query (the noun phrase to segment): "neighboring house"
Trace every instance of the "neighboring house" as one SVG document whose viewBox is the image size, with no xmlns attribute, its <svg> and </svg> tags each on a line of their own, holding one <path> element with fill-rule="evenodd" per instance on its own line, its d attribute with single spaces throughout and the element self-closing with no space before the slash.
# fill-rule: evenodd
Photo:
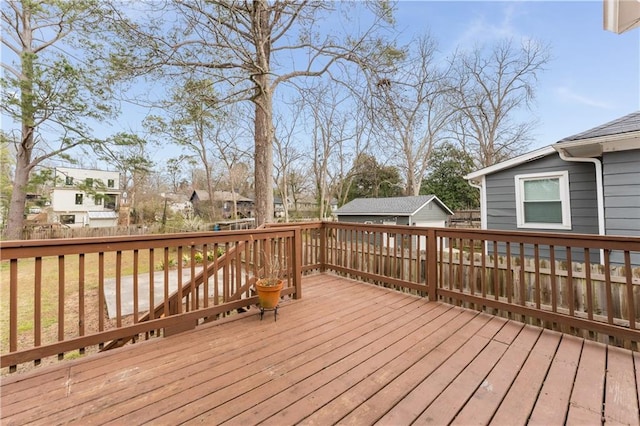
<svg viewBox="0 0 640 426">
<path fill-rule="evenodd" d="M 481 189 L 481 220 L 483 229 L 516 230 L 612 235 L 640 236 L 640 111 L 638 111 L 578 134 L 566 138 L 554 144 L 474 172 L 466 176 L 471 184 Z"/>
<path fill-rule="evenodd" d="M 339 221 L 369 224 L 404 225 L 423 227 L 445 227 L 449 217 L 454 214 L 436 195 L 423 195 L 415 196 L 380 198 L 359 198 L 353 200 L 334 211 Z M 388 240 L 383 244 L 393 246 L 392 240 Z M 422 247 L 426 246 L 421 242 Z"/>
<path fill-rule="evenodd" d="M 175 214 L 180 214 L 186 217 L 191 217 L 192 211 L 192 204 L 190 201 L 188 196 L 183 194 L 168 193 L 164 195 L 168 201 L 167 206 L 169 211 Z"/>
<path fill-rule="evenodd" d="M 82 169 L 59 167 L 54 169 L 54 186 L 51 193 L 51 222 L 64 224 L 70 227 L 107 227 L 118 226 L 118 216 L 116 212 L 121 194 L 120 187 L 120 176 L 119 172 L 89 169 Z"/>
<path fill-rule="evenodd" d="M 338 208 L 338 200 L 334 198 L 330 200 L 329 205 L 332 216 L 335 216 L 335 214 Z"/>
<path fill-rule="evenodd" d="M 335 213 L 339 221 L 373 224 L 384 224 L 418 226 L 439 227 L 445 227 L 449 217 L 453 212 L 435 195 L 380 198 L 361 198 L 355 199 L 337 209 Z"/>
<path fill-rule="evenodd" d="M 314 197 L 304 196 L 299 198 L 294 201 L 293 209 L 298 212 L 305 214 L 308 216 L 317 213 L 318 207 L 318 200 Z"/>
<path fill-rule="evenodd" d="M 287 200 L 287 207 L 290 215 L 296 215 L 300 217 L 312 217 L 317 216 L 318 207 L 318 203 L 315 198 L 307 197 L 302 197 L 294 202 L 290 199 Z M 281 197 L 274 197 L 274 217 L 279 218 L 284 217 L 284 205 Z M 329 203 L 330 213 L 333 214 L 337 208 L 337 199 L 332 199 Z"/>
<path fill-rule="evenodd" d="M 237 193 L 226 191 L 214 191 L 214 202 L 218 210 L 223 218 L 227 219 L 232 217 L 234 213 L 234 208 L 233 203 L 236 202 L 236 205 L 238 218 L 246 218 L 253 217 L 254 213 L 254 201 Z M 203 190 L 194 190 L 189 200 L 192 204 L 195 212 L 198 214 L 202 214 L 202 204 L 208 204 L 210 200 L 208 192 Z"/>
<path fill-rule="evenodd" d="M 279 218 L 280 218 L 284 217 L 285 205 L 283 201 L 282 197 L 278 197 L 274 196 L 274 217 Z M 290 200 L 291 199 L 287 199 L 287 203 L 286 205 L 288 210 L 291 209 L 292 204 Z"/>
</svg>

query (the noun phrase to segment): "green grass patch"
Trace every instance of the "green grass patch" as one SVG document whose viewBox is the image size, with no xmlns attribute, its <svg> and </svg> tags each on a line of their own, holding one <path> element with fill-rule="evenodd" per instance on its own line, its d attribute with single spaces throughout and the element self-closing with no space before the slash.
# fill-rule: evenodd
<svg viewBox="0 0 640 426">
<path fill-rule="evenodd" d="M 44 334 L 58 323 L 59 285 L 62 285 L 65 303 L 65 320 L 73 319 L 74 311 L 77 312 L 80 287 L 80 255 L 68 255 L 64 257 L 62 275 L 58 257 L 42 257 L 40 304 L 41 302 L 41 327 Z M 17 330 L 20 338 L 33 341 L 33 335 L 35 316 L 35 288 L 36 264 L 35 259 L 19 259 L 18 264 L 17 281 L 17 299 L 18 313 Z M 84 258 L 84 273 L 83 277 L 85 305 L 85 318 L 98 314 L 97 296 L 99 285 L 100 260 L 98 254 L 86 254 Z M 10 274 L 9 261 L 2 261 L 0 265 L 0 352 L 5 353 L 9 350 Z M 105 279 L 114 278 L 116 274 L 116 252 L 104 253 L 103 269 Z M 123 276 L 132 275 L 134 270 L 134 260 L 133 251 L 122 252 L 121 261 L 121 272 Z M 149 250 L 138 250 L 138 274 L 149 273 Z M 161 250 L 154 252 L 154 261 L 162 259 L 163 254 Z M 77 322 L 71 326 L 77 327 Z M 93 304 L 88 301 L 94 300 Z"/>
</svg>

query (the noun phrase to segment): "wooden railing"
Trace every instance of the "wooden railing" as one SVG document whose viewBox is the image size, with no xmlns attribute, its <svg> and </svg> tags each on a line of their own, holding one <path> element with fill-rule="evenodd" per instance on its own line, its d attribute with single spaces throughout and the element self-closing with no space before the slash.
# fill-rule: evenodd
<svg viewBox="0 0 640 426">
<path fill-rule="evenodd" d="M 262 264 L 261 253 L 279 256 L 287 266 L 288 284 L 283 293 L 298 298 L 302 295 L 301 274 L 328 271 L 391 288 L 607 342 L 636 348 L 640 340 L 640 238 L 580 235 L 353 224 L 341 222 L 313 222 L 294 226 L 274 225 L 258 230 L 66 240 L 3 242 L 0 254 L 2 279 L 1 316 L 2 367 L 14 370 L 16 365 L 52 356 L 71 356 L 89 347 L 114 347 L 128 341 L 176 333 L 254 305 L 258 299 L 249 291 Z M 202 258 L 200 263 L 190 260 Z"/>
<path fill-rule="evenodd" d="M 2 286 L 1 309 L 2 345 L 1 366 L 15 372 L 17 365 L 55 355 L 61 358 L 76 350 L 83 354 L 88 347 L 116 346 L 125 341 L 170 334 L 193 328 L 197 325 L 254 305 L 257 301 L 250 288 L 268 258 L 278 258 L 288 279 L 282 294 L 301 297 L 301 237 L 299 227 L 282 227 L 277 229 L 157 235 L 149 236 L 3 242 L 0 252 Z"/>
<path fill-rule="evenodd" d="M 637 348 L 640 341 L 640 237 L 627 237 L 497 231 L 354 224 L 341 222 L 331 222 L 324 225 L 321 234 L 326 240 L 312 243 L 323 248 L 319 267 L 354 278 L 456 304 L 619 345 Z"/>
</svg>

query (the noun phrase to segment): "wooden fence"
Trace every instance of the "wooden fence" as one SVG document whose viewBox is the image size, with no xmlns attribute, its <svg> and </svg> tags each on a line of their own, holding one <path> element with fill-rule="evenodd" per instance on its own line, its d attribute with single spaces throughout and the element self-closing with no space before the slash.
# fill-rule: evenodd
<svg viewBox="0 0 640 426">
<path fill-rule="evenodd" d="M 451 228 L 472 228 L 479 229 L 481 226 L 481 214 L 480 210 L 456 210 L 453 215 L 449 217 L 447 226 Z"/>
</svg>

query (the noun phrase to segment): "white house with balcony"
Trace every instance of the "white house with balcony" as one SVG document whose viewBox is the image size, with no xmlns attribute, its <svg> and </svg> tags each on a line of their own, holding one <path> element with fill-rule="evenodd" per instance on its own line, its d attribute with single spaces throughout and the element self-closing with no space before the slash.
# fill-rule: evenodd
<svg viewBox="0 0 640 426">
<path fill-rule="evenodd" d="M 119 204 L 121 194 L 120 185 L 120 172 L 89 169 L 58 167 L 55 171 L 55 183 L 51 195 L 51 222 L 57 222 L 72 227 L 112 227 L 118 225 L 118 214 L 116 210 Z"/>
</svg>

